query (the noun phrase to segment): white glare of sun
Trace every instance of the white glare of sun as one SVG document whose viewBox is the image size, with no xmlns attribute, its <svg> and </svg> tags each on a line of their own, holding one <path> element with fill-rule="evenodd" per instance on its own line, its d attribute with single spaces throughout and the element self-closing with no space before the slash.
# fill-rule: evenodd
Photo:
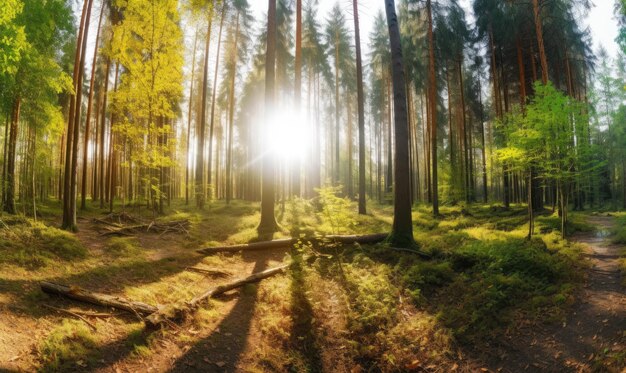
<svg viewBox="0 0 626 373">
<path fill-rule="evenodd" d="M 306 154 L 310 141 L 308 127 L 305 122 L 304 116 L 300 115 L 295 111 L 289 110 L 284 110 L 274 116 L 269 126 L 270 132 L 270 148 L 279 158 L 286 161 L 297 160 L 302 160 Z"/>
</svg>

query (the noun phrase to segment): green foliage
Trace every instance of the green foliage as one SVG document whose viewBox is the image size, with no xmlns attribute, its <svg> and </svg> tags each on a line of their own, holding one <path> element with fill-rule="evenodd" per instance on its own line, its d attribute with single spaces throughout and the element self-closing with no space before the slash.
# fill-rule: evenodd
<svg viewBox="0 0 626 373">
<path fill-rule="evenodd" d="M 97 334 L 93 333 L 83 321 L 63 319 L 62 324 L 53 329 L 42 343 L 40 347 L 40 354 L 43 364 L 43 371 L 65 371 L 69 369 L 77 369 L 75 362 L 82 361 L 81 366 L 83 368 L 87 366 L 86 357 L 93 354 L 97 349 Z"/>
<path fill-rule="evenodd" d="M 350 329 L 357 334 L 366 334 L 373 333 L 390 325 L 395 319 L 396 307 L 399 291 L 390 280 L 391 271 L 389 267 L 375 263 L 369 258 L 363 255 L 356 255 L 351 262 L 342 266 L 346 282 L 350 291 L 349 297 L 351 302 Z"/>
<path fill-rule="evenodd" d="M 24 49 L 27 48 L 26 36 L 24 32 L 24 27 L 14 23 L 14 19 L 23 11 L 23 3 L 19 0 L 8 0 L 0 3 L 0 78 L 5 74 L 11 75 L 15 74 Z"/>
<path fill-rule="evenodd" d="M 0 228 L 0 263 L 5 263 L 12 264 L 31 269 L 54 264 L 59 260 L 68 261 L 87 257 L 87 251 L 77 238 L 70 233 L 38 222 L 26 221 L 26 222 L 8 226 L 7 228 Z"/>
<path fill-rule="evenodd" d="M 339 196 L 343 187 L 339 186 L 335 187 L 328 186 L 316 190 L 319 195 L 320 211 L 318 215 L 324 226 L 328 227 L 332 234 L 338 234 L 348 232 L 355 222 L 353 218 L 354 214 L 351 209 L 351 203 L 349 199 L 340 197 Z"/>
<path fill-rule="evenodd" d="M 173 132 L 170 120 L 176 117 L 177 106 L 182 94 L 183 67 L 182 43 L 183 37 L 179 22 L 178 2 L 174 0 L 149 1 L 145 0 L 118 0 L 117 3 L 124 15 L 123 21 L 114 27 L 114 37 L 107 53 L 119 62 L 123 68 L 119 88 L 112 96 L 113 109 L 121 120 L 114 123 L 114 131 L 122 136 L 118 143 L 120 147 L 129 146 L 133 149 L 131 161 L 141 167 L 153 170 L 174 165 L 171 155 L 175 150 L 176 140 L 170 136 Z M 155 200 L 166 196 L 153 173 L 143 179 L 146 190 Z"/>
</svg>

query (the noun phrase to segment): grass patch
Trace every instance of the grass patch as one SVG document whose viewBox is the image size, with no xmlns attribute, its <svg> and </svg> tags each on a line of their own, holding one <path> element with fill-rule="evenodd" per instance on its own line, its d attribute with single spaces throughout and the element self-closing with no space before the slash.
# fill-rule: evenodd
<svg viewBox="0 0 626 373">
<path fill-rule="evenodd" d="M 64 319 L 61 325 L 54 328 L 45 339 L 40 346 L 40 356 L 43 364 L 42 371 L 47 372 L 74 370 L 87 367 L 89 363 L 95 359 L 95 354 L 97 350 L 98 341 L 95 333 L 91 330 L 81 321 Z"/>
<path fill-rule="evenodd" d="M 105 247 L 105 251 L 109 254 L 118 257 L 134 257 L 138 256 L 142 251 L 141 247 L 139 243 L 136 238 L 132 237 L 110 237 Z"/>
<path fill-rule="evenodd" d="M 9 220 L 12 224 L 0 229 L 0 263 L 12 264 L 29 269 L 36 269 L 53 264 L 60 260 L 67 261 L 86 258 L 87 250 L 73 234 L 38 222 L 19 219 Z"/>
</svg>

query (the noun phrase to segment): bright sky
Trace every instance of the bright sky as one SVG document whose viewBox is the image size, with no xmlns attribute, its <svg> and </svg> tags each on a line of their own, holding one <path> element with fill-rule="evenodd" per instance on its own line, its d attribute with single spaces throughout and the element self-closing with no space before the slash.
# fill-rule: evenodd
<svg viewBox="0 0 626 373">
<path fill-rule="evenodd" d="M 585 19 L 582 20 L 586 25 L 590 26 L 594 43 L 594 51 L 601 43 L 608 51 L 611 56 L 615 56 L 617 52 L 617 46 L 615 40 L 618 28 L 613 9 L 614 0 L 594 0 L 595 6 Z M 384 11 L 384 0 L 359 0 L 359 9 L 362 32 L 362 43 L 366 52 L 368 39 L 374 17 L 379 10 Z M 318 18 L 323 25 L 329 11 L 337 1 L 349 17 L 350 27 L 352 28 L 352 0 L 319 0 Z M 249 0 L 255 15 L 259 19 L 267 10 L 267 0 Z M 470 0 L 460 0 L 461 4 L 470 12 Z M 471 15 L 468 20 L 472 19 Z"/>
</svg>

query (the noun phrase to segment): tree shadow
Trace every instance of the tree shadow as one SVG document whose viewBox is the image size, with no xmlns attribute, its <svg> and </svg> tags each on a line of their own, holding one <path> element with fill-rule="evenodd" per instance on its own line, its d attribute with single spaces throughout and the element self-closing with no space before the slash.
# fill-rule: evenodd
<svg viewBox="0 0 626 373">
<path fill-rule="evenodd" d="M 290 342 L 292 348 L 299 352 L 304 359 L 309 370 L 313 372 L 323 371 L 323 365 L 321 357 L 321 353 L 315 332 L 313 308 L 306 294 L 307 287 L 301 254 L 295 253 L 296 257 L 290 269 L 290 273 L 291 283 L 290 287 L 291 293 L 291 312 L 293 319 L 291 338 Z"/>
<path fill-rule="evenodd" d="M 245 287 L 239 291 L 239 297 L 229 313 L 219 323 L 210 335 L 199 341 L 184 354 L 176 360 L 170 371 L 175 372 L 234 372 L 238 371 L 237 365 L 245 351 L 255 312 L 259 292 L 257 284 Z M 243 251 L 243 261 L 255 263 L 252 274 L 267 269 L 269 261 L 274 260 L 279 261 L 283 259 L 286 250 L 277 249 L 260 252 L 249 252 Z"/>
</svg>

